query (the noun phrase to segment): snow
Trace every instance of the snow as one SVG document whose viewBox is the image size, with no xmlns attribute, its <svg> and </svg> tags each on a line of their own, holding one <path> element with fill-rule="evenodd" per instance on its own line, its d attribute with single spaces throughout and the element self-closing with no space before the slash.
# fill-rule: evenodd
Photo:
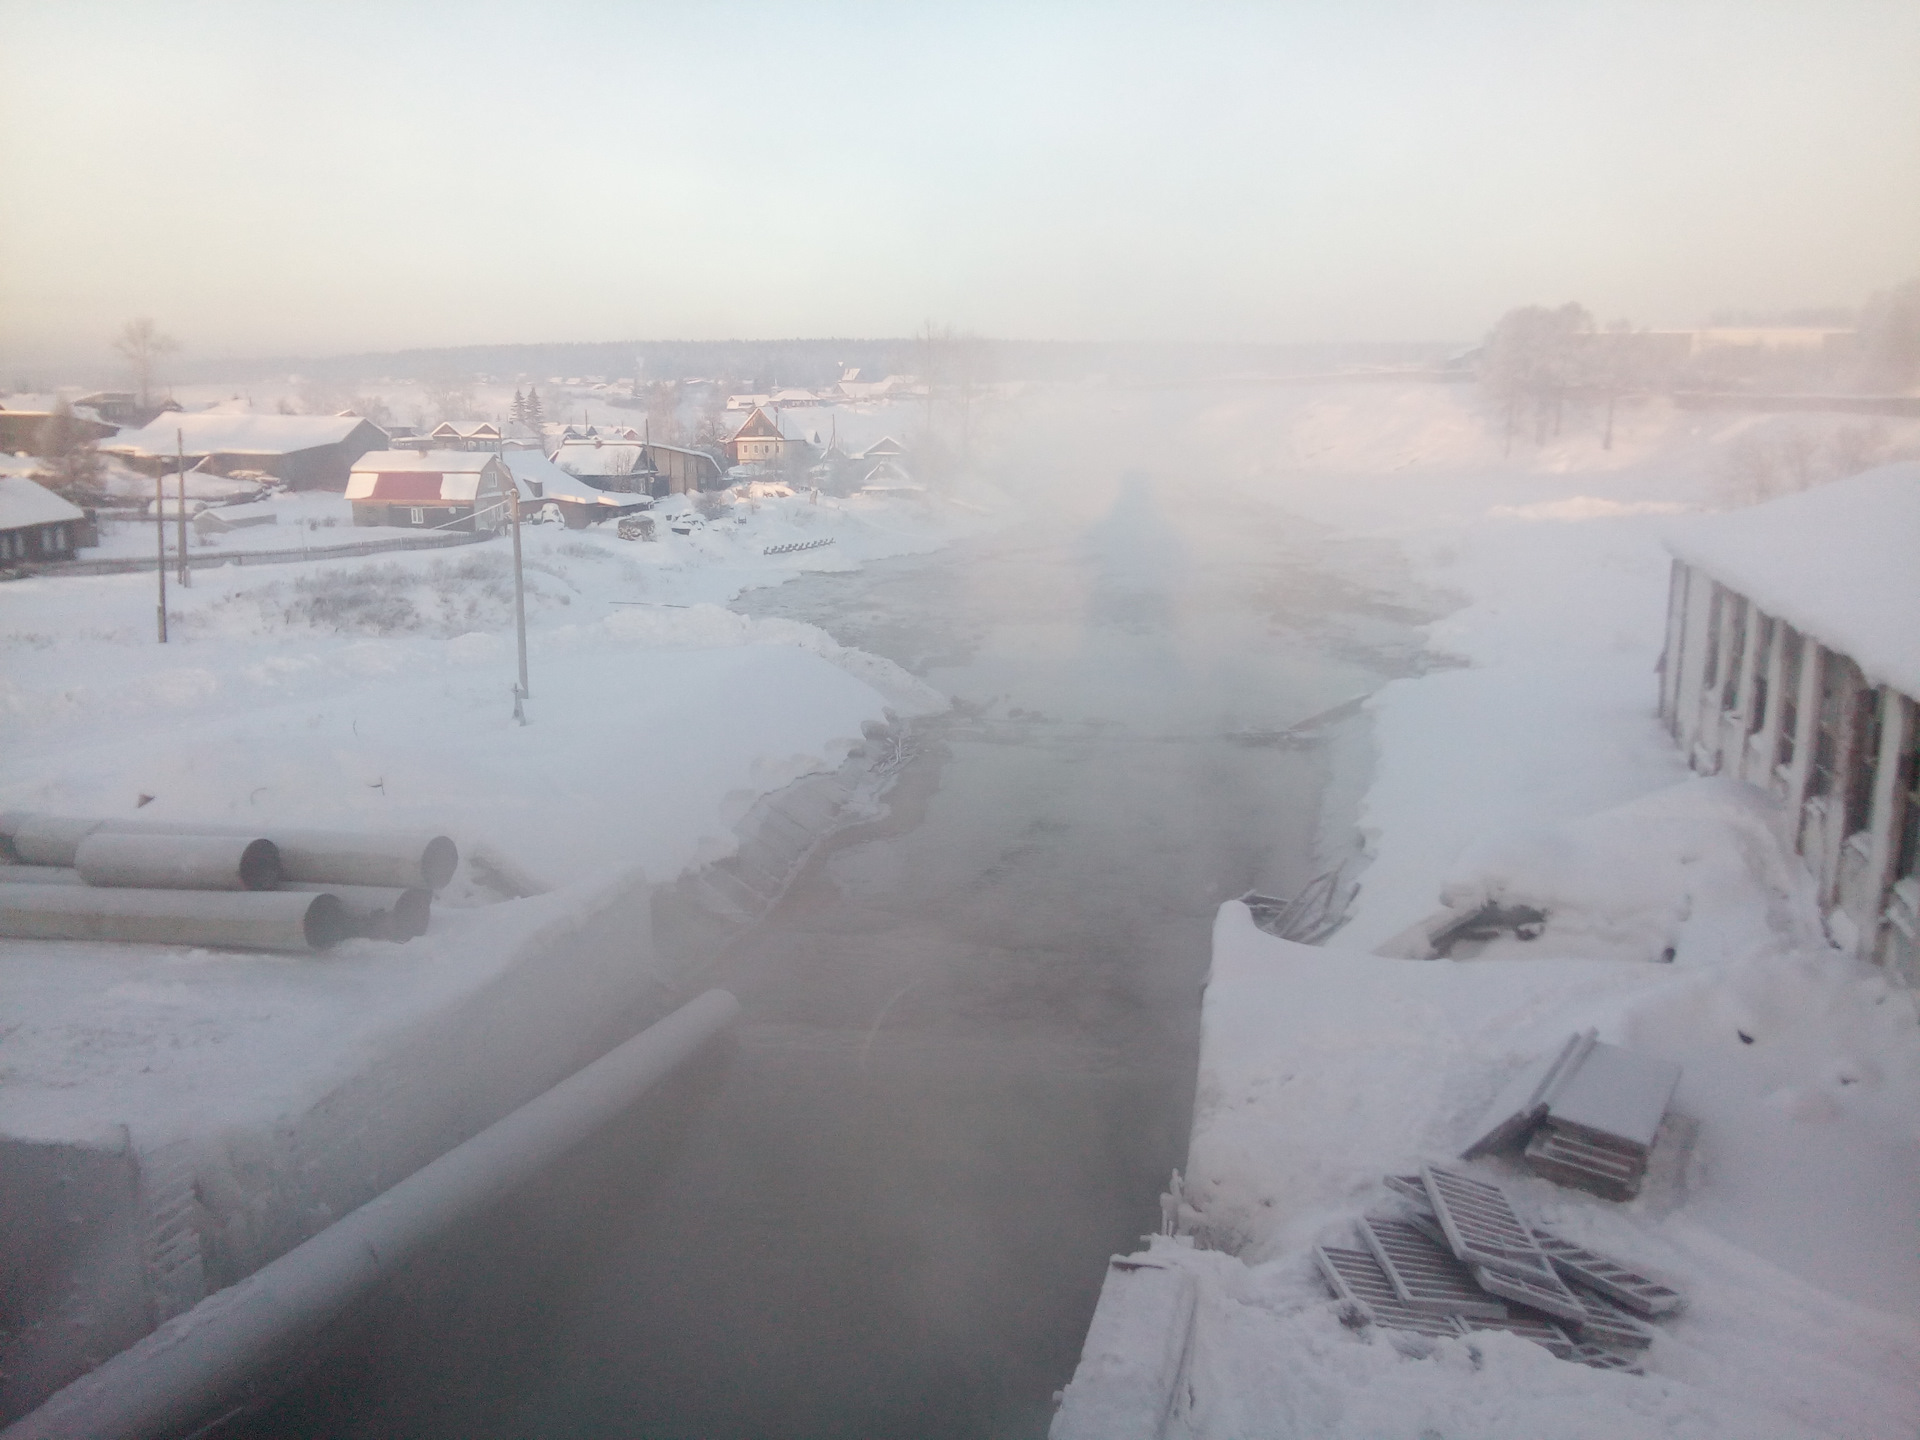
<svg viewBox="0 0 1920 1440">
<path fill-rule="evenodd" d="M 15 475 L 0 476 L 0 531 L 37 525 L 85 519 L 83 511 L 31 479 Z"/>
<path fill-rule="evenodd" d="M 100 444 L 103 451 L 134 456 L 164 457 L 175 454 L 182 440 L 186 454 L 198 456 L 216 453 L 274 455 L 339 443 L 367 421 L 351 416 L 297 416 L 244 413 L 223 414 L 168 413 L 141 429 L 123 431 Z"/>
<path fill-rule="evenodd" d="M 1317 1436 L 1911 1437 L 1920 1412 L 1920 1032 L 1913 995 L 1828 945 L 1805 868 L 1777 842 L 1771 799 L 1731 781 L 1692 778 L 1654 716 L 1672 534 L 1682 557 L 1752 566 L 1783 606 L 1793 590 L 1886 664 L 1897 628 L 1912 645 L 1913 528 L 1886 522 L 1896 480 L 1882 472 L 1753 510 L 1719 514 L 1730 446 L 1786 427 L 1781 417 L 1687 415 L 1657 404 L 1622 410 L 1612 450 L 1582 431 L 1510 455 L 1464 386 L 1378 385 L 1219 399 L 1203 419 L 1228 450 L 1221 473 L 1240 490 L 1359 538 L 1388 543 L 1412 568 L 1395 588 L 1450 612 L 1428 627 L 1428 672 L 1386 685 L 1366 702 L 1379 760 L 1360 810 L 1367 860 L 1351 922 L 1320 949 L 1264 935 L 1237 902 L 1218 914 L 1193 1127 L 1174 1236 L 1153 1238 L 1147 1257 L 1191 1274 L 1199 1290 L 1183 1399 L 1165 1433 L 1211 1440 Z M 1690 1302 L 1680 1319 L 1662 1323 L 1642 1377 L 1594 1372 L 1503 1334 L 1433 1342 L 1342 1328 L 1309 1257 L 1313 1243 L 1353 1244 L 1353 1219 L 1390 1201 L 1381 1177 L 1457 1157 L 1505 1084 L 1589 1026 L 1607 1043 L 1681 1069 L 1670 1127 L 1640 1198 L 1622 1206 L 1562 1188 L 1503 1158 L 1466 1166 L 1503 1184 L 1523 1216 L 1677 1287 Z M 1547 910 L 1544 934 L 1460 946 L 1452 963 L 1370 954 L 1441 906 L 1474 908 L 1489 899 Z M 1897 576 L 1856 561 L 1851 587 L 1826 582 L 1765 513 L 1784 506 L 1821 546 L 1873 509 L 1897 537 L 1862 553 L 1902 557 Z"/>
<path fill-rule="evenodd" d="M 1888 684 L 1910 696 L 1920 695 L 1920 462 L 1884 466 L 1847 479 L 1728 514 L 1699 518 L 1675 526 L 1668 541 L 1675 554 L 1773 615 L 1857 662 L 1871 684 Z"/>
</svg>

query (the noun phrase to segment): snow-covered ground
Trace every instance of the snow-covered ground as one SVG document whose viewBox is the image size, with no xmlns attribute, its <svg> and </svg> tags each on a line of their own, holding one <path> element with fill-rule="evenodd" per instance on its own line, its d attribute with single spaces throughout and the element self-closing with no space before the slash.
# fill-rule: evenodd
<svg viewBox="0 0 1920 1440">
<path fill-rule="evenodd" d="M 1379 759 L 1360 817 L 1370 856 L 1351 923 L 1319 950 L 1265 936 L 1238 903 L 1220 912 L 1179 1238 L 1155 1239 L 1152 1257 L 1190 1272 L 1199 1293 L 1185 1388 L 1168 1432 L 1201 1437 L 1912 1436 L 1920 1421 L 1920 1043 L 1914 996 L 1827 946 L 1804 871 L 1772 838 L 1762 797 L 1727 782 L 1692 779 L 1654 716 L 1669 567 L 1660 536 L 1674 515 L 1727 503 L 1736 443 L 1782 429 L 1782 417 L 1687 416 L 1655 405 L 1625 415 L 1612 451 L 1589 428 L 1509 456 L 1461 391 L 1412 387 L 1222 402 L 1213 412 L 1215 434 L 1242 434 L 1241 482 L 1349 533 L 1394 541 L 1426 588 L 1457 597 L 1428 640 L 1442 668 L 1390 684 L 1370 701 Z M 1533 1219 L 1655 1275 L 1689 1297 L 1684 1316 L 1661 1326 L 1641 1377 L 1587 1370 L 1505 1334 L 1395 1348 L 1386 1332 L 1343 1329 L 1309 1258 L 1312 1243 L 1354 1245 L 1353 1219 L 1392 1208 L 1382 1177 L 1455 1156 L 1505 1078 L 1588 1025 L 1606 1039 L 1683 1065 L 1674 1111 L 1693 1126 L 1693 1142 L 1662 1155 L 1641 1198 L 1621 1206 L 1558 1187 L 1502 1160 L 1476 1162 Z M 1380 958 L 1375 948 L 1440 907 L 1486 897 L 1537 904 L 1553 916 L 1539 940 L 1498 942 L 1455 964 Z"/>
</svg>

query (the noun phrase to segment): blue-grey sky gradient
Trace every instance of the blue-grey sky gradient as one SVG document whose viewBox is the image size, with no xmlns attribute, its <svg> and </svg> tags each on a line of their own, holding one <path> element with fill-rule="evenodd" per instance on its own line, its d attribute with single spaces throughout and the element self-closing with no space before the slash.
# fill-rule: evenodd
<svg viewBox="0 0 1920 1440">
<path fill-rule="evenodd" d="M 1717 309 L 1845 304 L 1920 272 L 1920 5 L 1885 3 L 1501 3 L 792 5 L 103 3 L 0 3 L 0 356 L 96 356 L 127 317 L 149 314 L 196 353 L 302 353 L 477 342 L 909 334 L 925 320 L 1021 338 L 1294 340 L 1467 338 L 1512 304 L 1581 299 L 1603 319 L 1688 324 Z"/>
</svg>

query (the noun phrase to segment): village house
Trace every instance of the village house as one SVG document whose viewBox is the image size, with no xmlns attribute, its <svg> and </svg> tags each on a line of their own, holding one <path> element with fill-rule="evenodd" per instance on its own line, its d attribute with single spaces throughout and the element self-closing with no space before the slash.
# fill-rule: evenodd
<svg viewBox="0 0 1920 1440">
<path fill-rule="evenodd" d="M 0 452 L 35 454 L 48 434 L 48 425 L 57 418 L 57 411 L 47 408 L 26 408 L 10 409 L 0 404 Z M 83 439 L 97 441 L 116 434 L 119 427 L 75 408 L 67 422 L 68 433 Z"/>
<path fill-rule="evenodd" d="M 1804 858 L 1836 945 L 1920 985 L 1920 561 L 1920 464 L 1890 466 L 1761 505 L 1688 523 L 1669 542 L 1674 559 L 1661 687 L 1661 714 L 1695 771 L 1738 778 L 1778 798 L 1781 839 Z"/>
<path fill-rule="evenodd" d="M 93 521 L 86 512 L 25 476 L 0 476 L 0 566 L 73 559 L 77 548 L 97 543 Z"/>
<path fill-rule="evenodd" d="M 499 531 L 509 524 L 508 488 L 515 483 L 502 457 L 481 452 L 433 450 L 423 452 L 384 450 L 364 454 L 354 464 L 346 487 L 355 525 L 465 531 Z"/>
<path fill-rule="evenodd" d="M 292 489 L 342 489 L 357 463 L 367 452 L 387 449 L 388 433 L 363 418 L 352 416 L 294 416 L 241 413 L 198 412 L 165 415 L 138 430 L 126 431 L 99 445 L 102 453 L 113 455 L 146 474 L 171 474 L 182 449 L 189 467 L 221 476 L 249 470 L 278 478 Z"/>
<path fill-rule="evenodd" d="M 776 465 L 784 454 L 789 443 L 775 420 L 766 409 L 757 407 L 725 443 L 725 452 L 730 463 L 736 465 Z"/>
<path fill-rule="evenodd" d="M 724 488 L 726 484 L 725 467 L 719 457 L 707 450 L 648 442 L 645 447 L 653 480 L 652 493 L 658 496 L 683 493 L 696 493 Z"/>
<path fill-rule="evenodd" d="M 429 432 L 426 438 L 436 450 L 495 451 L 502 444 L 502 432 L 498 426 L 486 421 L 444 421 Z"/>
</svg>

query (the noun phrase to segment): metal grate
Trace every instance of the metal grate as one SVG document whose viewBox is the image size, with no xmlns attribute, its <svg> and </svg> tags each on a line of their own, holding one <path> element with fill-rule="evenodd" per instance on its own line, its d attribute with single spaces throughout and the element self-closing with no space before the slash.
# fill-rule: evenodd
<svg viewBox="0 0 1920 1440">
<path fill-rule="evenodd" d="M 1374 1324 L 1385 1328 L 1412 1331 L 1433 1336 L 1452 1337 L 1464 1334 L 1463 1324 L 1453 1316 L 1417 1311 L 1400 1302 L 1388 1277 L 1373 1256 L 1366 1251 L 1315 1246 L 1315 1260 L 1349 1323 Z"/>
<path fill-rule="evenodd" d="M 1565 1277 L 1602 1294 L 1635 1314 L 1647 1317 L 1659 1317 L 1675 1314 L 1684 1307 L 1683 1297 L 1679 1293 L 1603 1256 L 1546 1232 L 1533 1230 L 1534 1238 L 1556 1269 Z"/>
<path fill-rule="evenodd" d="M 1526 1304 L 1569 1319 L 1577 1319 L 1585 1312 L 1514 1211 L 1500 1187 L 1454 1172 L 1423 1165 L 1420 1171 L 1429 1201 L 1450 1249 L 1462 1263 L 1511 1279 L 1506 1288 L 1497 1288 L 1481 1276 L 1481 1285 L 1499 1294 L 1510 1294 L 1517 1284 L 1526 1288 Z"/>
<path fill-rule="evenodd" d="M 1560 1359 L 1573 1359 L 1577 1350 L 1575 1343 L 1560 1327 L 1544 1320 L 1530 1317 L 1511 1317 L 1502 1321 L 1469 1321 L 1468 1329 L 1478 1331 L 1498 1330 L 1514 1334 L 1543 1346 Z"/>
<path fill-rule="evenodd" d="M 1562 1320 L 1578 1324 L 1586 1318 L 1586 1308 L 1578 1297 L 1555 1275 L 1548 1281 L 1532 1275 L 1524 1276 L 1476 1265 L 1471 1272 L 1473 1280 L 1489 1293 L 1507 1298 Z"/>
<path fill-rule="evenodd" d="M 1569 1356 L 1564 1357 L 1593 1368 L 1637 1375 L 1644 1373 L 1642 1368 L 1636 1361 L 1591 1344 L 1577 1344 Z"/>
<path fill-rule="evenodd" d="M 1453 1255 L 1405 1222 L 1381 1219 L 1363 1219 L 1358 1226 L 1363 1240 L 1390 1281 L 1401 1303 L 1419 1311 L 1497 1319 L 1508 1315 L 1507 1307 L 1474 1283 L 1474 1279 Z"/>
<path fill-rule="evenodd" d="M 1597 1292 L 1576 1286 L 1573 1291 L 1587 1312 L 1577 1325 L 1580 1341 L 1600 1345 L 1613 1350 L 1637 1351 L 1649 1348 L 1654 1337 L 1651 1330 L 1615 1303 Z"/>
</svg>

